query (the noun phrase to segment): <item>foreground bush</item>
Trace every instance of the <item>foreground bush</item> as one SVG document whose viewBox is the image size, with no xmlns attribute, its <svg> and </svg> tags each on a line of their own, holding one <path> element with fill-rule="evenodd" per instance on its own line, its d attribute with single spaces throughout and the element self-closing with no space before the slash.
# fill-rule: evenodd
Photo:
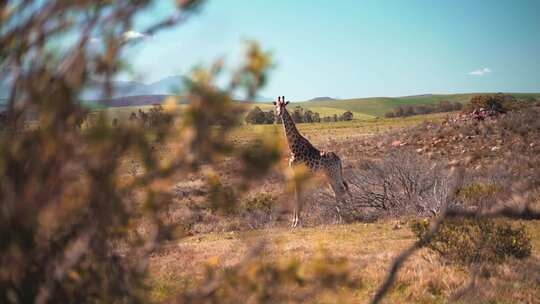
<svg viewBox="0 0 540 304">
<path fill-rule="evenodd" d="M 233 89 L 245 89 L 250 97 L 264 84 L 270 63 L 268 56 L 254 43 L 249 44 L 245 63 L 235 73 L 229 91 L 220 90 L 214 82 L 221 69 L 219 61 L 209 69 L 197 68 L 187 82 L 184 95 L 189 104 L 183 113 L 181 126 L 174 126 L 171 114 L 157 105 L 150 113 L 151 125 L 129 124 L 111 127 L 104 113 L 97 115 L 96 120 L 81 130 L 80 123 L 88 112 L 79 103 L 81 91 L 96 79 L 102 80 L 103 96 L 111 96 L 111 81 L 124 65 L 121 50 L 129 42 L 121 37 L 130 29 L 134 16 L 148 8 L 152 1 L 20 1 L 0 4 L 0 21 L 3 27 L 0 33 L 0 60 L 4 69 L 0 69 L 0 80 L 13 80 L 0 133 L 0 285 L 0 303 L 148 303 L 147 268 L 150 253 L 165 240 L 182 237 L 181 227 L 164 221 L 163 214 L 171 200 L 169 188 L 172 176 L 200 172 L 202 163 L 209 172 L 217 158 L 224 155 L 241 159 L 242 175 L 234 189 L 247 190 L 247 177 L 264 175 L 270 166 L 271 160 L 260 161 L 247 149 L 239 151 L 227 143 L 227 133 L 239 123 L 242 112 L 230 96 Z M 188 17 L 201 1 L 178 1 L 178 10 L 173 11 L 170 18 L 158 21 L 143 32 L 149 35 Z M 177 146 L 164 153 L 160 150 L 170 142 L 173 137 Z M 90 45 L 91 36 L 100 37 L 100 48 Z M 261 155 L 277 155 L 277 151 L 264 153 L 267 146 L 257 147 Z M 31 116 L 38 128 L 24 129 Z M 130 173 L 126 168 L 129 162 L 141 165 Z M 59 50 L 54 49 L 55 42 L 69 44 Z M 214 200 L 224 201 L 217 190 Z"/>
<path fill-rule="evenodd" d="M 520 259 L 530 256 L 531 252 L 531 244 L 530 239 L 524 227 L 515 228 L 509 223 L 501 220 L 497 220 L 473 218 L 457 218 L 453 219 L 448 219 L 440 226 L 439 231 L 425 246 L 437 252 L 449 261 L 464 265 L 468 265 L 486 263 L 500 263 L 509 257 L 514 257 Z M 414 222 L 411 227 L 417 238 L 421 239 L 427 232 L 430 224 L 428 220 Z"/>
<path fill-rule="evenodd" d="M 300 303 L 311 302 L 327 293 L 332 294 L 334 299 L 337 292 L 361 288 L 361 281 L 351 275 L 348 264 L 347 259 L 330 255 L 323 250 L 307 261 L 301 262 L 296 259 L 286 259 L 270 260 L 263 255 L 262 248 L 258 248 L 249 255 L 241 264 L 221 270 L 215 265 L 218 261 L 213 259 L 207 268 L 205 278 L 198 287 L 191 291 L 178 294 L 176 299 L 178 303 Z"/>
</svg>

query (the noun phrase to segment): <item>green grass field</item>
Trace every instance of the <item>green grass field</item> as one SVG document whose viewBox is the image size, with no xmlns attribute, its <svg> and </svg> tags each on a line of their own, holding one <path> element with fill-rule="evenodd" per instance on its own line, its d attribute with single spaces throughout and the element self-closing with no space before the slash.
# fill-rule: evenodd
<svg viewBox="0 0 540 304">
<path fill-rule="evenodd" d="M 328 108 L 343 112 L 349 110 L 353 112 L 371 116 L 384 116 L 385 113 L 390 111 L 395 107 L 401 105 L 438 104 L 441 101 L 448 101 L 464 103 L 468 102 L 472 97 L 484 93 L 471 93 L 469 94 L 432 95 L 424 95 L 400 97 L 390 98 L 392 97 L 380 97 L 338 100 L 332 100 L 310 101 L 294 103 L 306 108 Z M 508 93 L 519 99 L 531 97 L 536 98 L 540 98 L 540 93 Z"/>
</svg>

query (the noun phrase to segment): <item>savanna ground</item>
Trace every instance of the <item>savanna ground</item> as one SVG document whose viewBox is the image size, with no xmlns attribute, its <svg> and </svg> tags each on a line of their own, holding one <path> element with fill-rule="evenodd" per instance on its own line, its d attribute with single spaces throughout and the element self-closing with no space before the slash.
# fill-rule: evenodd
<svg viewBox="0 0 540 304">
<path fill-rule="evenodd" d="M 179 292 L 198 286 L 208 279 L 210 269 L 221 271 L 246 263 L 246 258 L 254 247 L 262 247 L 258 257 L 282 265 L 304 265 L 297 270 L 302 274 L 328 267 L 354 281 L 354 285 L 331 290 L 307 299 L 322 303 L 362 303 L 368 300 L 385 277 L 390 264 L 397 255 L 417 239 L 410 230 L 410 224 L 417 216 L 387 216 L 368 209 L 356 209 L 354 216 L 344 214 L 345 223 L 335 224 L 334 202 L 330 188 L 319 180 L 312 183 L 304 211 L 304 227 L 294 230 L 288 228 L 293 196 L 287 183 L 288 170 L 285 139 L 281 125 L 244 125 L 233 132 L 231 142 L 236 145 L 250 145 L 261 141 L 278 139 L 275 143 L 285 148 L 280 163 L 267 178 L 252 181 L 251 190 L 241 198 L 238 209 L 230 213 L 214 210 L 204 199 L 212 190 L 206 186 L 207 175 L 202 174 L 172 181 L 167 185 L 175 198 L 165 216 L 169 222 L 181 224 L 186 237 L 161 247 L 152 254 L 150 264 L 152 297 L 155 302 L 167 302 Z M 526 132 L 523 138 L 507 136 L 498 124 L 509 123 L 510 117 L 500 123 L 450 123 L 457 113 L 445 113 L 390 119 L 375 118 L 347 122 L 308 124 L 299 124 L 299 131 L 320 149 L 338 153 L 344 165 L 346 178 L 350 177 L 361 162 L 366 160 L 383 161 L 394 151 L 407 151 L 426 161 L 440 164 L 449 172 L 458 168 L 470 172 L 468 181 L 491 184 L 509 177 L 493 168 L 511 157 L 511 153 L 535 153 L 538 148 L 537 126 L 509 132 Z M 471 290 L 461 292 L 471 282 L 471 269 L 448 262 L 426 247 L 416 252 L 399 272 L 398 280 L 384 301 L 390 303 L 445 303 L 451 301 L 467 303 L 538 303 L 540 294 L 540 221 L 513 221 L 514 226 L 525 225 L 532 244 L 531 256 L 523 260 L 511 258 L 503 263 L 483 269 Z M 232 160 L 223 159 L 217 173 L 223 186 L 233 182 L 240 169 Z M 137 175 L 137 164 L 128 162 L 127 175 Z M 537 170 L 537 157 L 522 170 Z M 511 196 L 510 189 L 494 193 L 502 197 Z M 165 154 L 171 147 L 159 147 Z M 120 110 L 129 113 L 132 109 Z"/>
</svg>

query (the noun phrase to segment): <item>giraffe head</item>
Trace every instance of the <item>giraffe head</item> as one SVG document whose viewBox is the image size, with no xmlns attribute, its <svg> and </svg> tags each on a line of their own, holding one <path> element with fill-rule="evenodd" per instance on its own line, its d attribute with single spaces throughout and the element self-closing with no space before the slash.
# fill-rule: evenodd
<svg viewBox="0 0 540 304">
<path fill-rule="evenodd" d="M 285 106 L 289 104 L 289 100 L 285 102 L 285 97 L 283 96 L 278 96 L 278 98 L 277 103 L 275 100 L 273 103 L 276 107 L 276 114 L 281 117 L 284 112 L 285 112 Z"/>
</svg>

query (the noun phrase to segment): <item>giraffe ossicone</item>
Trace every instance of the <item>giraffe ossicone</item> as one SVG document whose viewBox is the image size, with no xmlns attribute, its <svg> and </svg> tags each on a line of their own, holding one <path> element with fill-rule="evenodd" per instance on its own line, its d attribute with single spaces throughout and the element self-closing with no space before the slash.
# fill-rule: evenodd
<svg viewBox="0 0 540 304">
<path fill-rule="evenodd" d="M 287 140 L 290 153 L 289 164 L 292 167 L 298 165 L 303 165 L 313 172 L 323 172 L 327 177 L 330 185 L 335 194 L 336 204 L 336 209 L 338 217 L 338 221 L 341 221 L 341 216 L 339 206 L 345 200 L 344 195 L 347 194 L 352 197 L 347 184 L 343 178 L 343 171 L 340 158 L 334 152 L 329 152 L 321 151 L 316 148 L 304 137 L 299 132 L 293 120 L 286 107 L 289 103 L 284 96 L 278 96 L 278 100 L 272 103 L 276 106 L 276 113 L 282 120 Z M 300 223 L 301 213 L 303 205 L 303 201 L 300 189 L 296 188 L 296 199 L 292 223 L 293 228 L 297 227 Z"/>
</svg>

